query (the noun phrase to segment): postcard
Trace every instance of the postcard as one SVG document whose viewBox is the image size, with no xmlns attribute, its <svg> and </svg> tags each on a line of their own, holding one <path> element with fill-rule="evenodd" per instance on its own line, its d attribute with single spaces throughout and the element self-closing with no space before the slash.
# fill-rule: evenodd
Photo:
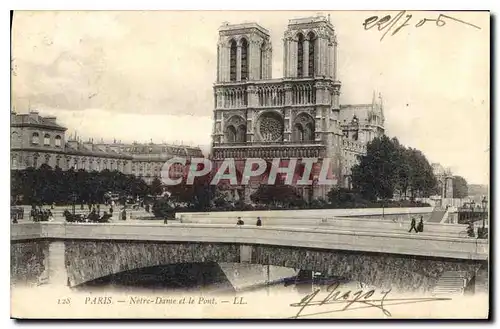
<svg viewBox="0 0 500 329">
<path fill-rule="evenodd" d="M 11 208 L 11 318 L 22 319 L 486 319 L 489 315 L 490 47 L 490 13 L 486 11 L 397 11 L 13 11 L 11 26 L 11 100 L 10 129 Z"/>
</svg>

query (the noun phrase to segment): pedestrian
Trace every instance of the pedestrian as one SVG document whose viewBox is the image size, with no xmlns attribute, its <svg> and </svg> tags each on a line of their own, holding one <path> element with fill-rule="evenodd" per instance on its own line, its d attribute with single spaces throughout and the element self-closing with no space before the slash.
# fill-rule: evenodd
<svg viewBox="0 0 500 329">
<path fill-rule="evenodd" d="M 423 219 L 423 215 L 422 217 L 421 215 L 420 220 L 417 226 L 417 232 L 423 232 L 424 228 Z"/>
<path fill-rule="evenodd" d="M 414 217 L 412 217 L 411 220 L 411 226 L 409 231 L 407 232 L 411 232 L 413 228 L 414 231 L 415 230 L 416 233 L 418 233 L 418 231 L 416 227 L 416 221 Z"/>
<path fill-rule="evenodd" d="M 244 225 L 244 221 L 240 218 L 242 217 L 238 217 L 237 224 L 238 225 L 240 225 L 238 226 Z"/>
<path fill-rule="evenodd" d="M 122 220 L 124 220 L 125 221 L 127 216 L 126 211 L 124 208 L 122 212 L 122 218 L 121 216 Z"/>
<path fill-rule="evenodd" d="M 262 226 L 262 222 L 259 216 L 257 219 L 256 226 Z"/>
</svg>

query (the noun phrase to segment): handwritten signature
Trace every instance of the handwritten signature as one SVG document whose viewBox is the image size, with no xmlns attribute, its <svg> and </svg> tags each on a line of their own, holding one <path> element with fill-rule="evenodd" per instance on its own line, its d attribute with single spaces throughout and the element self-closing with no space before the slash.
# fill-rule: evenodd
<svg viewBox="0 0 500 329">
<path fill-rule="evenodd" d="M 298 307 L 299 309 L 296 315 L 291 318 L 295 318 L 339 312 L 357 309 L 370 308 L 378 308 L 385 315 L 389 317 L 393 315 L 386 307 L 392 305 L 397 305 L 437 301 L 442 301 L 451 300 L 451 298 L 397 298 L 388 299 L 387 297 L 392 290 L 378 292 L 374 289 L 368 291 L 360 290 L 353 292 L 351 290 L 343 292 L 339 290 L 340 283 L 333 283 L 326 288 L 327 295 L 323 298 L 319 297 L 321 289 L 316 289 L 311 293 L 302 298 L 300 302 L 290 304 L 291 307 Z M 306 308 L 315 308 L 317 312 L 308 313 L 304 312 Z M 327 310 L 319 311 L 319 307 L 332 305 Z"/>
<path fill-rule="evenodd" d="M 365 30 L 369 30 L 377 26 L 378 31 L 384 31 L 384 32 L 380 40 L 381 42 L 387 34 L 392 31 L 391 36 L 393 36 L 399 32 L 403 28 L 410 25 L 409 23 L 413 16 L 412 14 L 406 14 L 406 11 L 401 11 L 395 16 L 387 15 L 380 18 L 377 16 L 372 16 L 366 19 L 363 24 Z M 415 25 L 416 29 L 424 25 L 428 22 L 435 22 L 436 27 L 442 27 L 446 25 L 447 21 L 451 20 L 456 22 L 470 26 L 477 29 L 482 29 L 478 26 L 464 21 L 444 14 L 439 14 L 438 18 L 432 19 L 428 18 L 424 18 L 418 21 Z"/>
</svg>

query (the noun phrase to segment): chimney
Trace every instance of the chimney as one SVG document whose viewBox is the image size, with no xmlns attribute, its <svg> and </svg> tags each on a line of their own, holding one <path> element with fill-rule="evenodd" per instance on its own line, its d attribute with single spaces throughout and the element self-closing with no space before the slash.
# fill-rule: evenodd
<svg viewBox="0 0 500 329">
<path fill-rule="evenodd" d="M 90 151 L 94 150 L 93 149 L 93 142 L 89 137 L 88 141 L 84 142 L 83 141 L 83 146 Z"/>
<path fill-rule="evenodd" d="M 29 118 L 34 121 L 37 122 L 38 122 L 39 118 L 39 113 L 37 111 L 33 110 L 29 112 Z"/>
<path fill-rule="evenodd" d="M 75 139 L 71 139 L 67 141 L 67 145 L 74 149 L 78 149 L 78 141 Z"/>
</svg>

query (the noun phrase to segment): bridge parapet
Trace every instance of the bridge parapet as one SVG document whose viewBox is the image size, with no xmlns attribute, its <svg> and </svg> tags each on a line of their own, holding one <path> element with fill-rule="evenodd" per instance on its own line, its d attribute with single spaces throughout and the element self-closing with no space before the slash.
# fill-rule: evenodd
<svg viewBox="0 0 500 329">
<path fill-rule="evenodd" d="M 300 248 L 373 252 L 459 259 L 487 260 L 488 244 L 486 240 L 432 236 L 392 232 L 385 233 L 377 232 L 358 232 L 354 230 L 343 230 L 316 228 L 239 226 L 228 224 L 128 224 L 117 223 L 107 224 L 87 223 L 83 224 L 69 223 L 28 223 L 12 225 L 11 240 L 25 240 L 27 236 L 24 232 L 24 227 L 33 233 L 38 225 L 41 234 L 37 237 L 42 238 L 69 240 L 79 239 L 94 240 L 112 240 L 217 243 L 258 244 L 295 247 Z M 34 234 L 30 234 L 30 239 L 34 239 Z"/>
<path fill-rule="evenodd" d="M 231 218 L 244 217 L 251 217 L 256 219 L 258 217 L 264 218 L 281 217 L 308 217 L 310 218 L 333 217 L 337 216 L 346 217 L 380 216 L 399 215 L 407 217 L 413 215 L 427 215 L 433 212 L 434 208 L 432 207 L 411 207 L 409 208 L 364 208 L 342 209 L 318 209 L 296 210 L 264 210 L 242 211 L 233 211 L 229 212 L 225 211 L 207 212 L 180 212 L 176 213 L 176 218 L 179 219 L 186 216 L 197 217 L 203 216 L 214 218 L 216 217 L 221 218 L 233 217 Z"/>
<path fill-rule="evenodd" d="M 323 218 L 317 217 L 261 217 L 263 227 L 265 226 L 305 227 L 327 229 L 350 230 L 361 232 L 396 232 L 403 233 L 408 231 L 410 226 L 410 220 L 401 221 L 383 220 L 354 217 L 328 217 Z M 452 224 L 426 223 L 424 232 L 419 234 L 428 235 L 459 237 L 466 237 L 466 225 Z M 234 224 L 235 220 L 227 217 L 181 216 L 182 223 L 213 224 Z M 241 219 L 248 225 L 255 225 L 256 219 L 253 217 L 246 217 L 242 216 Z"/>
<path fill-rule="evenodd" d="M 487 241 L 482 240 L 389 233 L 354 232 L 323 229 L 243 226 L 216 224 L 95 224 L 28 223 L 12 225 L 11 236 L 11 258 L 16 266 L 10 276 L 25 279 L 37 277 L 50 284 L 68 284 L 73 286 L 102 277 L 125 271 L 154 266 L 182 263 L 217 262 L 272 265 L 323 272 L 380 287 L 400 287 L 397 289 L 432 289 L 443 271 L 467 271 L 467 279 L 472 278 L 477 270 L 486 263 L 488 249 Z M 26 240 L 25 229 L 31 230 L 30 239 Z M 41 233 L 37 238 L 33 238 L 37 229 Z"/>
</svg>

